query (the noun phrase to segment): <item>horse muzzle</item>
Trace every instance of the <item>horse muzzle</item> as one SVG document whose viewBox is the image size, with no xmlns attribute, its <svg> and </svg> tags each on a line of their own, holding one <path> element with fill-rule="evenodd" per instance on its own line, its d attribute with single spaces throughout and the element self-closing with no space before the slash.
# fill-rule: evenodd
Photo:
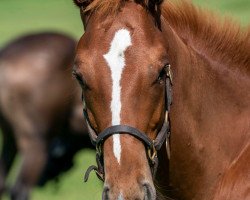
<svg viewBox="0 0 250 200">
<path fill-rule="evenodd" d="M 114 188 L 108 186 L 108 184 L 105 184 L 102 196 L 102 200 L 155 200 L 156 198 L 156 192 L 154 186 L 148 182 L 141 182 L 143 183 L 138 183 L 138 185 L 131 185 L 126 188 L 126 193 L 121 193 L 123 192 L 116 193 Z"/>
</svg>

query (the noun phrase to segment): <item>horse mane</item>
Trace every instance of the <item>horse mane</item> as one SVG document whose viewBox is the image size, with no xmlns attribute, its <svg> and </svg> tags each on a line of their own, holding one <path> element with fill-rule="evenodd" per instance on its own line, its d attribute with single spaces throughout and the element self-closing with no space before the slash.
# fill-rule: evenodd
<svg viewBox="0 0 250 200">
<path fill-rule="evenodd" d="M 219 62 L 233 67 L 238 66 L 250 74 L 250 27 L 243 28 L 236 22 L 235 22 L 230 18 L 224 18 L 222 19 L 212 12 L 195 6 L 190 1 L 181 1 L 177 3 L 172 3 L 167 1 L 162 4 L 162 15 L 172 28 L 186 44 L 190 46 L 201 55 L 211 60 Z"/>
</svg>

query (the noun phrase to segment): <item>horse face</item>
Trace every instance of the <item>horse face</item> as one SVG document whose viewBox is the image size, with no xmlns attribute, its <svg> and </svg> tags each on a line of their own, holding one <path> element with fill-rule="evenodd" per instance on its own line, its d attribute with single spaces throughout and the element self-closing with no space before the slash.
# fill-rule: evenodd
<svg viewBox="0 0 250 200">
<path fill-rule="evenodd" d="M 168 63 L 167 52 L 163 45 L 164 41 L 161 32 L 155 23 L 155 18 L 142 6 L 133 2 L 126 2 L 117 13 L 111 16 L 94 12 L 90 15 L 83 16 L 85 31 L 78 44 L 74 70 L 74 72 L 82 87 L 84 100 L 85 100 L 90 123 L 94 130 L 99 133 L 108 127 L 115 125 L 128 125 L 136 128 L 147 135 L 150 139 L 154 140 L 163 123 L 165 110 L 165 74 L 164 67 Z M 153 180 L 144 144 L 139 140 L 128 134 L 116 134 L 107 138 L 103 145 L 103 151 L 105 175 L 105 182 L 104 186 L 103 199 L 117 200 L 126 199 L 155 199 L 156 195 Z"/>
</svg>

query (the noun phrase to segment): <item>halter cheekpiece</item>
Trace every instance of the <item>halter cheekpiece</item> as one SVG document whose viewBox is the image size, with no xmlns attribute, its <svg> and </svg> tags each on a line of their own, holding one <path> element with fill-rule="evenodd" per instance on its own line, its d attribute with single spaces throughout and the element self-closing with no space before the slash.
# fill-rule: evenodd
<svg viewBox="0 0 250 200">
<path fill-rule="evenodd" d="M 153 176 L 155 175 L 158 164 L 157 152 L 162 146 L 165 141 L 167 142 L 167 145 L 169 145 L 167 141 L 169 140 L 170 132 L 170 121 L 168 115 L 172 101 L 172 74 L 170 64 L 165 66 L 166 73 L 165 92 L 165 105 L 166 109 L 165 114 L 165 118 L 161 129 L 154 140 L 151 140 L 146 134 L 135 128 L 127 125 L 119 125 L 111 126 L 107 128 L 98 134 L 96 132 L 91 125 L 88 115 L 86 105 L 83 98 L 83 112 L 86 122 L 91 142 L 96 148 L 96 158 L 97 166 L 91 165 L 87 170 L 84 177 L 84 181 L 87 182 L 90 173 L 93 169 L 95 171 L 97 176 L 100 180 L 104 181 L 105 177 L 104 169 L 103 154 L 103 145 L 106 139 L 115 134 L 127 134 L 132 136 L 141 141 L 145 146 L 148 159 L 151 170 Z M 169 151 L 168 154 L 169 156 Z"/>
</svg>

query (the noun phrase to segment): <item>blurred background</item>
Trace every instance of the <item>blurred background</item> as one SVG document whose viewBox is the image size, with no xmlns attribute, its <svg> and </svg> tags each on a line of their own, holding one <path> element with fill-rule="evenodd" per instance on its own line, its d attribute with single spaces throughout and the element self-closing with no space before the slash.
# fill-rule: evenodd
<svg viewBox="0 0 250 200">
<path fill-rule="evenodd" d="M 78 9 L 73 4 L 71 0 L 0 0 L 0 48 L 1 48 L 10 41 L 22 35 L 35 32 L 46 31 L 55 31 L 68 34 L 76 39 L 79 39 L 83 32 L 82 24 L 80 20 Z M 95 163 L 95 156 L 94 151 L 87 149 L 82 149 L 74 158 L 75 165 L 72 169 L 60 176 L 60 182 L 51 181 L 41 188 L 37 188 L 31 192 L 31 199 L 36 200 L 45 200 L 68 199 L 66 200 L 83 199 L 97 200 L 101 199 L 101 193 L 102 187 L 100 182 L 93 173 L 91 175 L 88 183 L 83 183 L 83 175 L 88 166 Z M 248 25 L 250 20 L 250 0 L 194 0 L 194 3 L 213 10 L 224 15 L 228 15 L 239 21 L 244 26 Z M 16 159 L 14 167 L 8 180 L 9 183 L 13 182 L 16 173 L 18 169 L 18 159 Z M 8 199 L 5 195 L 4 200 Z M 1 148 L 1 140 L 0 142 L 0 150 Z"/>
</svg>

